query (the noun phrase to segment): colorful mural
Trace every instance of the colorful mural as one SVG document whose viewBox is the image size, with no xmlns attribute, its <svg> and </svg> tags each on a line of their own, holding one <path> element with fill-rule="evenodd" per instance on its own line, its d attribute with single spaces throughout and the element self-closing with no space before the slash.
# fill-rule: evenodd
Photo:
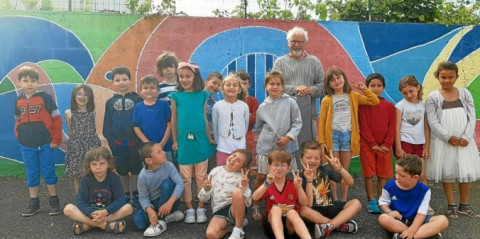
<svg viewBox="0 0 480 239">
<path fill-rule="evenodd" d="M 422 81 L 425 88 L 425 96 L 439 86 L 432 74 L 438 62 L 446 60 L 456 62 L 461 70 L 457 86 L 468 88 L 474 96 L 477 109 L 477 119 L 480 118 L 480 68 L 474 66 L 480 62 L 480 41 L 480 26 L 448 26 L 428 24 L 401 24 L 345 22 L 281 21 L 215 18 L 173 17 L 74 13 L 10 12 L 0 12 L 0 28 L 4 37 L 0 38 L 0 105 L 7 113 L 0 115 L 0 156 L 21 162 L 21 153 L 13 132 L 13 105 L 19 92 L 16 76 L 19 67 L 29 65 L 37 68 L 41 74 L 41 88 L 54 96 L 61 112 L 69 108 L 71 90 L 78 83 L 88 83 L 93 87 L 95 95 L 98 132 L 102 131 L 102 123 L 105 101 L 114 93 L 110 78 L 110 70 L 116 65 L 126 65 L 132 72 L 133 77 L 132 91 L 138 88 L 138 79 L 147 74 L 155 74 L 155 58 L 164 51 L 174 51 L 180 60 L 192 61 L 198 63 L 204 78 L 210 71 L 220 71 L 223 75 L 242 69 L 250 73 L 253 83 L 249 92 L 261 101 L 265 98 L 263 83 L 265 73 L 271 69 L 275 60 L 288 52 L 285 33 L 295 25 L 304 27 L 309 33 L 307 51 L 320 59 L 325 69 L 336 64 L 346 72 L 350 82 L 363 81 L 366 75 L 375 72 L 383 73 L 387 80 L 385 98 L 393 102 L 399 101 L 402 97 L 398 90 L 398 82 L 404 75 L 413 74 Z M 64 147 L 63 143 L 61 148 L 56 151 L 56 163 L 63 163 Z M 64 141 L 68 139 L 68 131 L 64 121 Z"/>
</svg>

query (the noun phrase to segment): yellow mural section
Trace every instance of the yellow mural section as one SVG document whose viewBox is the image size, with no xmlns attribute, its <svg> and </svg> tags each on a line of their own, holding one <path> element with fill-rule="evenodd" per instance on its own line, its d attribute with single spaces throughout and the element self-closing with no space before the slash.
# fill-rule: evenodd
<svg viewBox="0 0 480 239">
<path fill-rule="evenodd" d="M 423 82 L 423 94 L 424 101 L 429 93 L 439 88 L 439 84 L 437 79 L 435 78 L 434 73 L 437 68 L 438 64 L 443 61 L 447 61 L 457 45 L 464 35 L 473 29 L 473 26 L 465 26 L 462 30 L 457 33 L 444 48 L 443 50 L 435 60 L 430 67 L 427 73 Z M 475 62 L 480 62 L 480 49 L 478 49 L 457 63 L 457 65 L 459 68 L 459 78 L 454 86 L 458 87 L 465 88 L 475 79 L 478 74 L 478 67 L 475 67 Z"/>
</svg>

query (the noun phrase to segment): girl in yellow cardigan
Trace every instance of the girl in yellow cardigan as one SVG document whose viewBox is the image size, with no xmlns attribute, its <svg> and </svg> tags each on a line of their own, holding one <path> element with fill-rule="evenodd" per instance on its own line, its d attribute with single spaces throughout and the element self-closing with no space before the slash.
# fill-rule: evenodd
<svg viewBox="0 0 480 239">
<path fill-rule="evenodd" d="M 343 167 L 348 170 L 352 154 L 359 154 L 359 140 L 358 105 L 376 105 L 380 102 L 377 96 L 362 82 L 357 82 L 354 86 L 362 91 L 364 95 L 352 91 L 345 74 L 342 70 L 335 66 L 327 70 L 324 82 L 324 89 L 327 95 L 323 99 L 321 103 L 320 117 L 318 128 L 318 138 L 321 145 L 323 153 L 332 150 L 335 157 L 339 158 Z M 347 201 L 348 185 L 341 184 L 341 201 Z M 332 197 L 334 201 L 338 200 L 336 185 L 331 184 Z"/>
</svg>

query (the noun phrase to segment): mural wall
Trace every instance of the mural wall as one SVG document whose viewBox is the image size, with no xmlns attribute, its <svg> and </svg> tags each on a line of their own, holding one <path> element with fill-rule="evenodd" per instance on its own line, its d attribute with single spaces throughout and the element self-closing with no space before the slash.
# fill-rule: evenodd
<svg viewBox="0 0 480 239">
<path fill-rule="evenodd" d="M 13 113 L 14 103 L 19 92 L 18 81 L 16 77 L 19 67 L 29 65 L 38 69 L 41 74 L 41 90 L 52 93 L 62 113 L 69 108 L 70 95 L 75 84 L 88 83 L 94 88 L 96 105 L 98 132 L 101 132 L 105 100 L 113 94 L 110 71 L 114 66 L 125 65 L 132 71 L 133 79 L 132 90 L 137 90 L 139 79 L 147 74 L 155 74 L 155 58 L 164 51 L 174 51 L 179 59 L 198 63 L 204 78 L 210 71 L 219 71 L 223 74 L 242 69 L 248 71 L 252 77 L 253 83 L 249 93 L 256 96 L 261 103 L 266 96 L 262 86 L 265 73 L 270 69 L 277 58 L 287 53 L 286 32 L 296 25 L 304 27 L 309 33 L 307 51 L 320 59 L 325 69 L 336 64 L 346 72 L 350 82 L 363 81 L 366 75 L 375 72 L 383 73 L 387 80 L 385 98 L 395 103 L 403 98 L 398 90 L 398 82 L 405 75 L 412 74 L 422 81 L 425 88 L 425 95 L 439 86 L 432 74 L 438 62 L 448 60 L 457 63 L 461 70 L 457 86 L 468 88 L 474 96 L 477 109 L 477 119 L 480 118 L 480 40 L 480 26 L 449 26 L 426 24 L 399 24 L 351 22 L 275 21 L 240 19 L 182 17 L 145 17 L 134 15 L 110 15 L 75 13 L 50 13 L 0 12 L 0 27 L 3 36 L 0 40 L 0 106 L 4 113 L 0 115 L 0 156 L 21 161 L 21 153 L 13 132 L 14 120 Z M 63 163 L 65 143 L 68 138 L 68 131 L 64 120 L 64 142 L 60 150 L 56 150 L 56 163 Z"/>
</svg>

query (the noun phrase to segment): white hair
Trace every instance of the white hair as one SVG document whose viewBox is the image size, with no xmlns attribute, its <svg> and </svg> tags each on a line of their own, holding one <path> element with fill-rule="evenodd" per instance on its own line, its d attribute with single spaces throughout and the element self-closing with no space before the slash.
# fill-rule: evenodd
<svg viewBox="0 0 480 239">
<path fill-rule="evenodd" d="M 295 26 L 295 27 L 288 31 L 287 34 L 287 42 L 288 40 L 289 42 L 293 35 L 303 35 L 306 43 L 307 41 L 308 43 L 308 33 L 305 29 L 301 27 Z"/>
</svg>

